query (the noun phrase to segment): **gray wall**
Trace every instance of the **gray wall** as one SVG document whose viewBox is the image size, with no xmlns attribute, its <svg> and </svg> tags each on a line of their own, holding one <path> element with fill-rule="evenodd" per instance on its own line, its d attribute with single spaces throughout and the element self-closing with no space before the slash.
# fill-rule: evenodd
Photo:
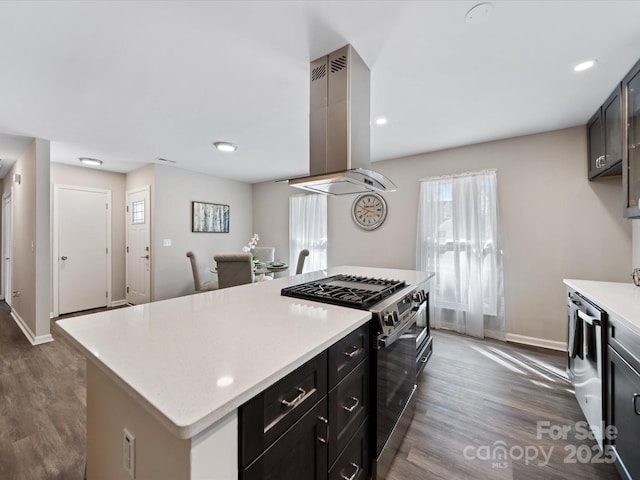
<svg viewBox="0 0 640 480">
<path fill-rule="evenodd" d="M 350 212 L 353 196 L 329 198 L 328 261 L 330 266 L 345 264 L 415 269 L 416 221 L 420 178 L 490 168 L 497 169 L 504 249 L 506 328 L 511 339 L 526 341 L 528 337 L 564 343 L 566 329 L 563 278 L 574 278 L 628 282 L 631 262 L 631 221 L 622 218 L 622 191 L 620 178 L 588 183 L 586 165 L 586 138 L 584 126 L 562 130 L 374 163 L 373 168 L 388 176 L 398 185 L 398 191 L 384 195 L 389 205 L 388 219 L 383 226 L 372 232 L 363 232 L 352 223 Z M 254 186 L 254 230 L 274 245 L 288 246 L 288 196 L 300 193 L 282 183 L 267 182 Z"/>
<path fill-rule="evenodd" d="M 196 173 L 161 165 L 154 165 L 154 184 L 152 188 L 152 248 L 154 252 L 153 261 L 153 301 L 155 301 L 193 293 L 193 278 L 186 252 L 193 249 L 205 251 L 213 264 L 213 255 L 217 253 L 238 252 L 248 243 L 252 234 L 252 186 L 249 184 Z M 230 233 L 191 233 L 191 204 L 192 200 L 230 205 Z M 164 239 L 170 239 L 172 244 L 169 248 L 162 245 Z M 261 241 L 260 245 L 267 245 Z"/>
<path fill-rule="evenodd" d="M 12 299 L 12 307 L 19 322 L 32 342 L 37 343 L 50 340 L 49 304 L 50 290 L 50 213 L 49 182 L 50 146 L 47 140 L 35 139 L 16 162 L 5 177 L 3 183 L 3 192 L 12 191 L 13 219 L 12 281 L 12 290 L 18 292 L 18 296 Z M 13 182 L 14 174 L 19 174 L 22 180 L 19 184 Z"/>
<path fill-rule="evenodd" d="M 125 213 L 124 209 L 125 195 L 125 175 L 121 173 L 111 172 L 91 168 L 79 167 L 56 163 L 51 163 L 51 184 L 86 187 L 112 191 L 112 201 L 111 250 L 111 261 L 112 277 L 111 294 L 112 302 L 120 302 L 125 300 Z"/>
</svg>

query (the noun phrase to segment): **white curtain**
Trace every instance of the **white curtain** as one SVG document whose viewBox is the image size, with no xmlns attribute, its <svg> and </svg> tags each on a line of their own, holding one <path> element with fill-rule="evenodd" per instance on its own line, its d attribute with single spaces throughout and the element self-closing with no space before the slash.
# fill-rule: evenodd
<svg viewBox="0 0 640 480">
<path fill-rule="evenodd" d="M 495 171 L 484 171 L 421 180 L 417 238 L 417 269 L 436 272 L 429 299 L 434 305 L 432 324 L 435 328 L 443 328 L 482 338 L 485 336 L 505 340 L 503 275 L 497 188 L 497 176 Z"/>
<path fill-rule="evenodd" d="M 310 272 L 327 268 L 327 199 L 325 195 L 311 194 L 307 195 L 297 195 L 289 198 L 289 263 L 291 274 L 295 273 L 299 252 L 303 249 L 309 249 L 309 255 L 305 261 L 303 272 Z"/>
</svg>

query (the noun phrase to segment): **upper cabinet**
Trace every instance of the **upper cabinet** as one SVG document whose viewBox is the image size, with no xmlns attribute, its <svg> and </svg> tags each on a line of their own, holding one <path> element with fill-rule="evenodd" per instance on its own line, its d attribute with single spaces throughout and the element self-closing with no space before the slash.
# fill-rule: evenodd
<svg viewBox="0 0 640 480">
<path fill-rule="evenodd" d="M 622 174 L 623 128 L 621 85 L 618 85 L 605 102 L 596 112 L 587 124 L 588 144 L 588 156 L 589 160 L 588 169 L 589 179 L 592 180 L 599 177 L 618 175 Z"/>
<path fill-rule="evenodd" d="M 623 109 L 623 114 L 625 122 L 623 145 L 623 166 L 624 216 L 628 218 L 635 218 L 640 217 L 640 207 L 639 203 L 640 195 L 640 60 L 622 81 Z"/>
</svg>

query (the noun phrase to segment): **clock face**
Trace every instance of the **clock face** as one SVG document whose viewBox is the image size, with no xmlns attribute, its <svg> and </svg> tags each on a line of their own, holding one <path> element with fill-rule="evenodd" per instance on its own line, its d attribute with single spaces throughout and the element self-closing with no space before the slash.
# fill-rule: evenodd
<svg viewBox="0 0 640 480">
<path fill-rule="evenodd" d="M 352 216 L 355 223 L 360 227 L 366 230 L 372 230 L 378 228 L 385 220 L 387 213 L 387 206 L 384 198 L 376 194 L 363 194 L 356 198 L 353 204 L 352 211 Z"/>
</svg>

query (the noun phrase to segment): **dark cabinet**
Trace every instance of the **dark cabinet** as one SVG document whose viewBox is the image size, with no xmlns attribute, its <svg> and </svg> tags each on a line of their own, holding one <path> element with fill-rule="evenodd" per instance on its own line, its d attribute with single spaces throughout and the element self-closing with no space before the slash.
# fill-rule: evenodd
<svg viewBox="0 0 640 480">
<path fill-rule="evenodd" d="M 615 453 L 617 467 L 622 477 L 631 479 L 640 477 L 640 456 L 638 456 L 638 442 L 640 438 L 640 374 L 613 349 L 609 346 L 609 368 L 608 372 L 609 378 L 609 424 L 614 425 L 616 429 L 612 447 Z"/>
<path fill-rule="evenodd" d="M 626 324 L 615 317 L 611 317 L 608 330 L 607 369 L 607 424 L 615 429 L 608 435 L 610 444 L 614 454 L 615 464 L 622 478 L 629 479 L 640 479 L 640 457 L 637 453 L 640 434 L 640 335 L 630 329 Z"/>
<path fill-rule="evenodd" d="M 281 437 L 275 442 L 255 461 L 241 473 L 241 478 L 245 480 L 298 480 L 302 479 L 317 480 L 326 479 L 328 475 L 327 468 L 327 442 L 328 438 L 327 413 L 327 404 L 326 397 L 310 410 Z"/>
<path fill-rule="evenodd" d="M 370 326 L 366 324 L 343 338 L 323 352 L 250 400 L 239 409 L 239 476 L 240 480 L 276 479 L 280 480 L 333 478 L 355 480 L 368 478 L 370 470 L 368 424 L 370 385 Z"/>
<path fill-rule="evenodd" d="M 588 148 L 588 175 L 590 180 L 615 175 L 622 174 L 623 128 L 622 101 L 621 88 L 619 84 L 605 102 L 592 117 L 587 124 Z"/>
<path fill-rule="evenodd" d="M 640 62 L 638 62 L 622 81 L 623 109 L 624 113 L 623 165 L 622 171 L 623 175 L 624 205 L 624 216 L 628 218 L 635 218 L 640 217 L 640 207 L 639 203 L 640 195 Z"/>
</svg>

